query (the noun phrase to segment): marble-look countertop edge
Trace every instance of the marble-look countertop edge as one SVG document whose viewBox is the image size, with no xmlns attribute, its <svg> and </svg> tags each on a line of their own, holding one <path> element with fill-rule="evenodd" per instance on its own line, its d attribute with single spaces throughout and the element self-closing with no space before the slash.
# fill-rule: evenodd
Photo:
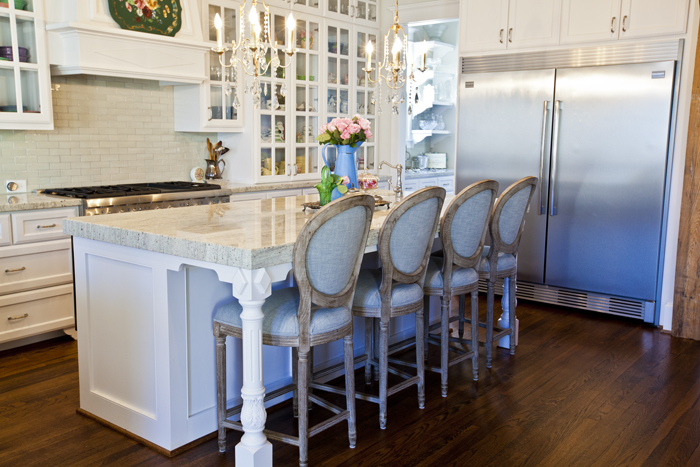
<svg viewBox="0 0 700 467">
<path fill-rule="evenodd" d="M 418 179 L 429 178 L 450 177 L 454 176 L 454 169 L 448 169 L 444 172 L 421 172 L 417 173 L 405 172 L 405 179 L 407 180 Z"/>
<path fill-rule="evenodd" d="M 81 206 L 83 201 L 77 199 L 69 198 L 62 199 L 33 194 L 26 194 L 10 194 L 0 197 L 0 213 L 47 209 Z M 16 203 L 11 204 L 11 198 L 17 199 Z"/>
<path fill-rule="evenodd" d="M 221 185 L 225 189 L 230 190 L 231 194 L 272 191 L 285 189 L 304 188 L 310 188 L 317 184 L 321 180 L 308 180 L 261 184 L 253 185 L 245 185 L 223 182 L 219 180 L 214 180 L 213 182 Z M 383 175 L 379 175 L 380 181 L 386 181 L 392 179 L 392 176 Z"/>
</svg>

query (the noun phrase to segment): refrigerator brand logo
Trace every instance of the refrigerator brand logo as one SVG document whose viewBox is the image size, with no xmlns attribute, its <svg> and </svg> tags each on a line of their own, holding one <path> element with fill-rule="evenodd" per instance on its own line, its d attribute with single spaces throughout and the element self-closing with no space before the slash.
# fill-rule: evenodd
<svg viewBox="0 0 700 467">
<path fill-rule="evenodd" d="M 469 82 L 465 82 L 465 88 L 474 88 L 474 82 L 472 81 L 467 81 Z"/>
<path fill-rule="evenodd" d="M 665 71 L 656 71 L 652 72 L 652 79 L 661 79 L 665 78 Z"/>
</svg>

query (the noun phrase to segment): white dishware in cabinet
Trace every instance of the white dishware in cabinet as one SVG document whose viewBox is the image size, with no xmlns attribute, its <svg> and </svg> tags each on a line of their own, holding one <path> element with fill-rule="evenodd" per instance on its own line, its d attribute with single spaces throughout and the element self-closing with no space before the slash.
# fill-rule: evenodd
<svg viewBox="0 0 700 467">
<path fill-rule="evenodd" d="M 74 325 L 73 300 L 73 287 L 71 283 L 57 286 L 0 296 L 0 343 L 57 330 L 69 328 Z"/>
<path fill-rule="evenodd" d="M 10 216 L 10 214 L 0 214 L 0 246 L 10 245 L 12 242 Z"/>
<path fill-rule="evenodd" d="M 480 0 L 461 0 L 460 5 L 460 19 L 466 23 L 460 27 L 460 52 L 478 52 L 516 48 L 540 47 L 558 44 L 561 7 L 561 0 L 495 0 L 487 2 Z"/>
<path fill-rule="evenodd" d="M 73 279 L 72 272 L 71 243 L 70 239 L 64 239 L 21 245 L 15 245 L 0 249 L 0 263 L 2 267 L 0 271 L 0 295 L 19 292 L 62 284 L 71 283 Z"/>
<path fill-rule="evenodd" d="M 30 1 L 21 9 L 17 9 L 15 1 L 9 1 L 0 6 L 0 47 L 10 47 L 10 54 L 5 53 L 0 61 L 0 128 L 11 130 L 53 130 L 53 118 L 49 69 L 46 45 L 46 34 L 42 1 Z"/>
<path fill-rule="evenodd" d="M 616 40 L 626 38 L 648 37 L 671 34 L 681 34 L 685 32 L 688 9 L 688 0 L 600 0 L 593 2 L 586 0 L 562 0 L 561 40 L 562 44 Z"/>
<path fill-rule="evenodd" d="M 13 244 L 18 244 L 44 241 L 70 237 L 63 233 L 62 226 L 63 219 L 71 217 L 76 217 L 80 214 L 77 207 L 66 208 L 39 210 L 16 213 L 11 213 L 12 223 L 12 232 Z"/>
</svg>

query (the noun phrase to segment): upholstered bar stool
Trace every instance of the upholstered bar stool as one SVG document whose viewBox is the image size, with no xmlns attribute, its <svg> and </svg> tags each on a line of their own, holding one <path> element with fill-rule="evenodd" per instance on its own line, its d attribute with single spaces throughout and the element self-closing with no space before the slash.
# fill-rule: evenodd
<svg viewBox="0 0 700 467">
<path fill-rule="evenodd" d="M 478 326 L 473 326 L 470 341 L 449 337 L 449 322 L 461 319 L 458 317 L 450 318 L 451 297 L 471 294 L 471 322 L 478 323 L 478 271 L 481 260 L 490 215 L 498 189 L 498 182 L 491 180 L 484 180 L 468 186 L 455 197 L 446 209 L 440 225 L 440 236 L 443 246 L 442 256 L 432 256 L 428 265 L 424 288 L 425 299 L 424 312 L 425 328 L 430 330 L 428 307 L 430 296 L 439 296 L 441 300 L 440 335 L 441 363 L 439 367 L 427 365 L 426 369 L 440 373 L 442 396 L 446 398 L 447 392 L 449 367 L 468 359 L 472 358 L 473 379 L 478 380 Z M 471 351 L 465 351 L 461 348 L 453 348 L 448 344 L 451 340 L 463 344 L 471 344 Z M 453 360 L 448 359 L 450 350 L 459 354 Z M 426 331 L 426 345 L 428 335 Z"/>
<path fill-rule="evenodd" d="M 388 215 L 379 233 L 378 250 L 382 268 L 377 270 L 361 270 L 352 309 L 354 315 L 379 321 L 379 345 L 366 347 L 367 361 L 366 382 L 370 382 L 369 365 L 379 366 L 379 396 L 357 392 L 357 398 L 379 404 L 380 428 L 385 430 L 387 419 L 387 397 L 414 384 L 418 385 L 418 398 L 419 408 L 424 408 L 423 327 L 423 283 L 446 192 L 442 187 L 429 187 L 417 191 L 403 199 Z M 413 376 L 397 368 L 389 367 L 388 348 L 390 319 L 415 312 L 416 326 L 416 361 L 417 375 Z M 405 379 L 389 389 L 388 379 L 389 371 Z M 373 326 L 366 320 L 366 342 L 370 340 Z M 377 347 L 379 355 L 375 357 L 373 347 Z"/>
<path fill-rule="evenodd" d="M 515 298 L 516 288 L 515 284 L 517 272 L 517 255 L 520 241 L 525 223 L 524 217 L 538 181 L 537 177 L 526 177 L 510 185 L 501 195 L 495 204 L 489 225 L 489 229 L 491 245 L 483 248 L 479 277 L 487 279 L 487 309 L 486 336 L 486 367 L 491 369 L 493 342 L 505 336 L 510 336 L 510 348 L 511 356 L 515 351 L 515 312 L 516 302 Z M 498 279 L 509 280 L 508 294 L 509 328 L 505 329 L 497 328 L 494 335 L 494 285 Z M 463 312 L 460 305 L 460 311 L 461 317 Z M 472 327 L 476 327 L 473 320 Z"/>
<path fill-rule="evenodd" d="M 293 254 L 293 270 L 298 286 L 274 291 L 263 306 L 263 344 L 298 348 L 298 359 L 292 365 L 298 365 L 297 383 L 265 396 L 266 401 L 294 390 L 298 391 L 298 437 L 265 430 L 268 438 L 299 446 L 300 466 L 307 466 L 309 437 L 344 420 L 348 421 L 350 448 L 354 447 L 356 441 L 355 418 L 353 328 L 351 308 L 357 280 L 374 210 L 374 199 L 367 194 L 343 197 L 327 205 L 303 227 L 295 244 Z M 309 354 L 312 347 L 343 338 L 344 344 L 347 406 L 344 410 L 317 396 L 308 394 L 309 372 Z M 218 434 L 219 451 L 226 451 L 226 428 L 243 431 L 241 423 L 230 419 L 241 411 L 241 406 L 226 410 L 226 336 L 241 338 L 242 326 L 241 315 L 242 307 L 235 301 L 216 309 L 214 317 L 214 334 L 216 338 Z M 334 416 L 314 427 L 308 428 L 308 399 L 333 412 Z"/>
</svg>

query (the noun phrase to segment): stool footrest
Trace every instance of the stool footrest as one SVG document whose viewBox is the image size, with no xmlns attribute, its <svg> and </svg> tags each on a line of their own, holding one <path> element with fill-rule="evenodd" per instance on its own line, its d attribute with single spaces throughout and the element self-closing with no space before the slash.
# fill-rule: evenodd
<svg viewBox="0 0 700 467">
<path fill-rule="evenodd" d="M 345 410 L 314 426 L 309 429 L 309 437 L 311 437 L 326 429 L 339 423 L 349 418 L 351 412 Z"/>
<path fill-rule="evenodd" d="M 344 362 L 342 362 L 337 364 L 319 371 L 312 374 L 312 379 L 319 379 L 329 375 L 335 372 L 340 370 L 344 370 Z M 368 356 L 364 354 L 354 358 L 354 364 L 356 365 L 363 362 L 367 360 Z"/>
</svg>

